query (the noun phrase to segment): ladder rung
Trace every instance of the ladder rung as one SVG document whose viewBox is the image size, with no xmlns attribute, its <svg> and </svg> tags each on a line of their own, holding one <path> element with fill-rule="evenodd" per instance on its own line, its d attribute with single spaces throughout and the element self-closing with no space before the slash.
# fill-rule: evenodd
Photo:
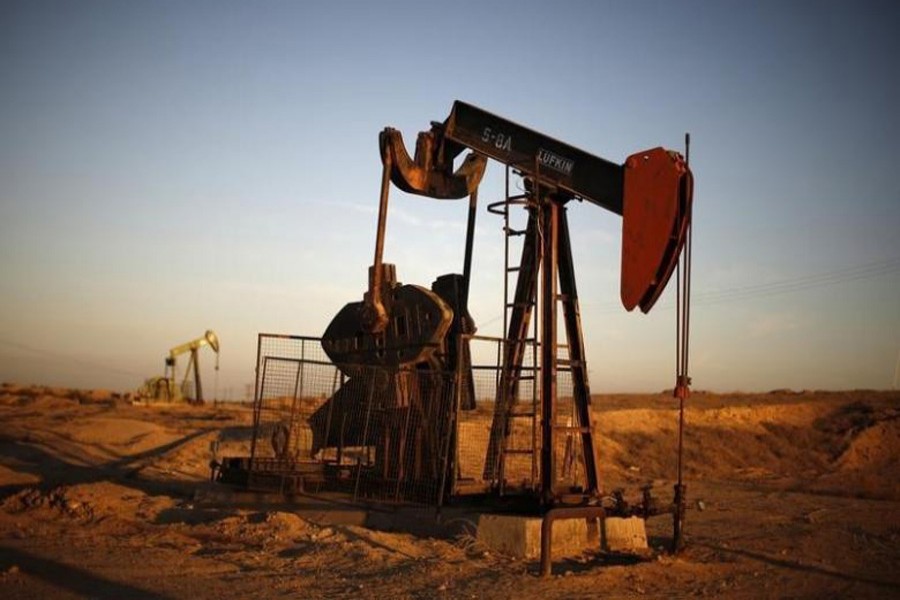
<svg viewBox="0 0 900 600">
<path fill-rule="evenodd" d="M 505 233 L 506 231 L 506 235 L 511 237 L 524 235 L 526 232 L 526 230 L 519 230 L 508 228 L 506 228 Z"/>
<path fill-rule="evenodd" d="M 529 454 L 533 454 L 535 450 L 528 448 L 530 449 L 507 449 L 503 452 L 506 454 L 517 454 L 522 455 Z"/>
<path fill-rule="evenodd" d="M 564 431 L 572 433 L 590 433 L 591 431 L 590 427 L 572 426 L 563 426 L 555 425 L 553 430 L 560 431 Z"/>
<path fill-rule="evenodd" d="M 535 306 L 533 301 L 530 302 L 521 303 L 512 302 L 514 303 L 507 303 L 506 306 L 508 308 L 522 307 L 524 308 L 531 307 Z"/>
<path fill-rule="evenodd" d="M 515 266 L 513 267 L 509 267 L 506 269 L 508 273 L 509 272 L 517 272 L 521 270 L 521 267 L 519 266 Z"/>
<path fill-rule="evenodd" d="M 569 366 L 579 367 L 583 366 L 583 362 L 579 360 L 575 360 L 558 358 L 557 363 L 558 365 Z"/>
<path fill-rule="evenodd" d="M 511 412 L 507 414 L 511 418 L 518 418 L 527 417 L 531 418 L 535 416 L 536 413 L 532 412 L 521 412 L 517 413 L 515 412 Z"/>
<path fill-rule="evenodd" d="M 501 340 L 505 345 L 510 346 L 514 346 L 531 344 L 535 343 L 535 338 L 524 338 L 520 340 L 511 339 L 507 339 Z"/>
<path fill-rule="evenodd" d="M 533 366 L 521 366 L 517 368 L 519 372 L 533 372 L 537 370 L 538 370 L 538 368 Z M 504 372 L 509 373 L 509 370 Z"/>
</svg>

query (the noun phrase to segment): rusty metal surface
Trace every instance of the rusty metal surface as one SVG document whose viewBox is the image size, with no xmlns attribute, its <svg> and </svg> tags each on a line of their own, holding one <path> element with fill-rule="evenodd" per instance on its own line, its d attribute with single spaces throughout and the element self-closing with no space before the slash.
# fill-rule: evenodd
<svg viewBox="0 0 900 600">
<path fill-rule="evenodd" d="M 502 496 L 508 483 L 505 467 L 508 454 L 540 454 L 540 467 L 537 472 L 534 489 L 545 506 L 552 506 L 571 494 L 583 499 L 598 497 L 600 489 L 590 409 L 590 394 L 567 219 L 565 213 L 567 197 L 551 192 L 545 185 L 532 183 L 527 187 L 532 195 L 527 207 L 529 218 L 525 231 L 506 233 L 524 236 L 521 261 L 515 269 L 518 278 L 513 302 L 507 305 L 511 312 L 509 327 L 502 354 L 502 363 L 483 477 L 492 481 Z M 533 438 L 530 449 L 511 446 L 509 440 L 517 417 L 527 416 L 529 409 L 518 409 L 520 383 L 529 381 L 540 385 L 540 404 L 530 408 L 539 416 L 540 435 Z M 525 349 L 529 342 L 528 325 L 539 295 L 541 311 L 537 314 L 541 323 L 540 356 L 539 368 L 523 369 Z M 565 370 L 573 383 L 569 411 L 562 414 L 557 378 Z M 565 326 L 566 345 L 557 344 L 558 303 L 562 308 Z M 580 468 L 578 477 L 572 477 L 576 461 Z M 565 348 L 569 356 L 560 358 L 560 348 Z"/>
<path fill-rule="evenodd" d="M 554 504 L 557 493 L 558 463 L 555 443 L 557 435 L 557 369 L 558 365 L 557 330 L 557 300 L 559 233 L 559 204 L 551 199 L 545 199 L 541 206 L 542 237 L 543 247 L 541 270 L 541 344 L 540 351 L 541 367 L 540 371 L 541 409 L 541 489 L 542 501 L 549 506 Z"/>
<path fill-rule="evenodd" d="M 621 300 L 626 310 L 633 310 L 637 305 L 645 313 L 650 310 L 664 289 L 674 269 L 684 243 L 689 220 L 693 189 L 693 179 L 690 170 L 680 155 L 660 147 L 631 155 L 625 163 L 625 174 L 621 274 Z"/>
<path fill-rule="evenodd" d="M 385 283 L 383 288 L 382 301 L 389 319 L 385 328 L 379 332 L 369 332 L 364 323 L 364 302 L 356 302 L 345 305 L 333 319 L 324 333 L 322 345 L 331 360 L 338 365 L 352 365 L 375 366 L 393 370 L 403 367 L 436 360 L 435 356 L 440 350 L 453 321 L 453 312 L 448 304 L 436 293 L 420 286 L 406 285 L 394 281 Z"/>
<path fill-rule="evenodd" d="M 476 407 L 469 338 L 478 331 L 473 319 L 468 310 L 467 299 L 468 283 L 464 275 L 454 274 L 447 274 L 439 277 L 432 283 L 432 290 L 447 303 L 453 314 L 452 321 L 443 348 L 442 362 L 438 368 L 456 374 L 462 410 L 472 410 Z"/>
<path fill-rule="evenodd" d="M 582 447 L 581 457 L 585 474 L 585 491 L 590 497 L 599 494 L 599 462 L 591 424 L 591 397 L 580 312 L 566 208 L 562 205 L 559 216 L 559 255 L 558 260 L 560 291 L 563 298 L 562 304 L 564 323 L 568 345 L 568 359 L 566 363 L 572 374 L 575 417 L 573 425 L 580 440 Z"/>
<path fill-rule="evenodd" d="M 380 133 L 379 141 L 383 163 L 389 166 L 391 181 L 400 189 L 406 192 L 438 199 L 460 199 L 473 193 L 481 182 L 486 166 L 486 157 L 473 153 L 468 154 L 459 168 L 453 172 L 453 160 L 456 156 L 444 143 L 442 127 L 436 124 L 431 131 L 420 133 L 417 139 L 415 159 L 411 159 L 406 149 L 400 132 L 391 128 L 386 128 Z"/>
<path fill-rule="evenodd" d="M 364 295 L 360 321 L 365 331 L 373 334 L 382 333 L 391 317 L 385 305 L 382 288 L 386 274 L 382 263 L 387 221 L 390 183 L 407 192 L 442 199 L 457 199 L 470 195 L 470 212 L 464 273 L 468 282 L 471 257 L 471 242 L 474 232 L 474 213 L 477 200 L 477 188 L 484 173 L 486 157 L 471 152 L 457 171 L 453 171 L 453 159 L 465 149 L 445 138 L 442 124 L 434 123 L 430 131 L 420 133 L 417 140 L 415 160 L 410 159 L 400 132 L 389 127 L 384 129 L 379 136 L 379 146 L 383 167 L 374 258 L 369 274 L 368 288 Z"/>
</svg>

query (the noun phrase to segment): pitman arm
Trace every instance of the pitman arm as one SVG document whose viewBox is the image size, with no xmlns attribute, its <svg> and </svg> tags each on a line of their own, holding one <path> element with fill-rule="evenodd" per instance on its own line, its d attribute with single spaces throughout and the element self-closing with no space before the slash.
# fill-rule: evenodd
<svg viewBox="0 0 900 600">
<path fill-rule="evenodd" d="M 452 171 L 453 159 L 464 149 L 460 146 L 445 143 L 442 124 L 434 124 L 431 131 L 420 133 L 417 142 L 415 160 L 410 159 L 399 131 L 388 127 L 378 136 L 383 169 L 375 252 L 372 266 L 369 271 L 368 289 L 364 296 L 361 318 L 362 325 L 371 333 L 381 333 L 390 319 L 382 298 L 384 279 L 383 251 L 386 228 L 387 212 L 390 182 L 405 192 L 441 199 L 459 199 L 476 193 L 486 166 L 486 157 L 473 152 L 468 155 L 458 170 Z"/>
</svg>

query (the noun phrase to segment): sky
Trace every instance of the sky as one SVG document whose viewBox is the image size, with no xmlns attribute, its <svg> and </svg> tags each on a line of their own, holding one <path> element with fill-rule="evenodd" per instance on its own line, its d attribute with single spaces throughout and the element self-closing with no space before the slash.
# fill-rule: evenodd
<svg viewBox="0 0 900 600">
<path fill-rule="evenodd" d="M 658 146 L 682 151 L 685 131 L 692 135 L 691 164 L 695 179 L 690 373 L 696 390 L 735 390 L 889 388 L 897 384 L 900 349 L 900 5 L 895 2 L 524 2 L 59 2 L 0 2 L 0 381 L 133 391 L 146 378 L 161 374 L 167 349 L 215 329 L 221 341 L 220 371 L 211 352 L 200 353 L 206 390 L 226 399 L 243 399 L 253 378 L 258 332 L 320 336 L 342 305 L 361 300 L 373 254 L 381 169 L 376 136 L 387 125 L 401 130 L 412 153 L 416 134 L 448 115 L 454 99 L 463 100 L 619 164 L 635 152 Z M 621 218 L 589 203 L 572 203 L 569 216 L 592 392 L 657 392 L 674 384 L 674 285 L 649 315 L 626 312 L 619 302 Z M 462 270 L 467 205 L 392 191 L 384 260 L 395 263 L 400 281 L 427 286 L 439 275 Z M 501 335 L 503 242 L 500 220 L 483 207 L 503 197 L 505 168 L 491 161 L 480 189 L 470 309 L 482 335 Z"/>
</svg>

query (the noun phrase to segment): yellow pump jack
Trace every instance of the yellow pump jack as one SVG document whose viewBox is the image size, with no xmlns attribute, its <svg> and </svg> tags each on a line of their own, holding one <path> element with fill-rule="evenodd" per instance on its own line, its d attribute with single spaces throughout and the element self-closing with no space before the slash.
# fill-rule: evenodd
<svg viewBox="0 0 900 600">
<path fill-rule="evenodd" d="M 201 404 L 204 402 L 198 356 L 200 348 L 207 345 L 216 353 L 216 370 L 219 370 L 218 359 L 220 343 L 215 331 L 207 330 L 203 336 L 177 346 L 173 347 L 165 358 L 165 375 L 161 377 L 153 377 L 146 380 L 136 394 L 137 399 L 149 402 L 161 402 Z M 190 356 L 187 367 L 181 382 L 177 384 L 176 365 L 176 357 L 189 352 Z M 193 394 L 190 390 L 189 380 L 193 373 Z"/>
</svg>

